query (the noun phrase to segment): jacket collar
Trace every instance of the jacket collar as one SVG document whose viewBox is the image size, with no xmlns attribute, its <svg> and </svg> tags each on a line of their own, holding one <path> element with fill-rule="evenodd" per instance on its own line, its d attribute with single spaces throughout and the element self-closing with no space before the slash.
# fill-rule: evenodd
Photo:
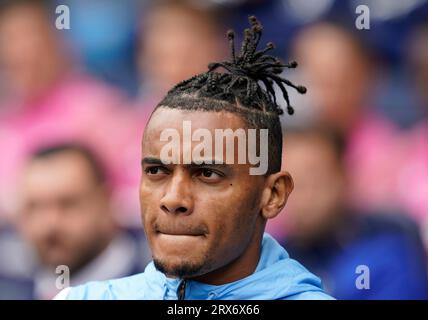
<svg viewBox="0 0 428 320">
<path fill-rule="evenodd" d="M 234 292 L 242 290 L 245 291 L 245 288 L 250 288 L 257 284 L 260 284 L 261 279 L 271 276 L 270 274 L 275 271 L 271 267 L 281 261 L 288 258 L 288 254 L 285 249 L 278 244 L 269 234 L 264 233 L 262 242 L 260 258 L 254 273 L 246 277 L 233 282 L 221 285 L 212 285 L 199 282 L 191 279 L 185 280 L 179 278 L 169 278 L 161 272 L 155 269 L 152 261 L 151 265 L 160 278 L 160 283 L 164 289 L 163 299 L 178 299 L 180 286 L 185 281 L 184 295 L 184 299 L 198 299 L 202 300 L 211 299 L 220 299 L 228 296 L 232 296 Z M 251 289 L 248 292 L 251 298 Z"/>
</svg>

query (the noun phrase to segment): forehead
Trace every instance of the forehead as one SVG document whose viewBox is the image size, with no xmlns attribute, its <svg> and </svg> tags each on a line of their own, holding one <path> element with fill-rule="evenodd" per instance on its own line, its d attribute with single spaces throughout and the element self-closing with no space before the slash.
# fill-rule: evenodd
<svg viewBox="0 0 428 320">
<path fill-rule="evenodd" d="M 312 136 L 304 136 L 302 137 L 291 137 L 285 144 L 285 165 L 290 172 L 296 174 L 300 172 L 303 174 L 308 174 L 313 175 L 317 173 L 325 172 L 329 169 L 338 169 L 340 167 L 334 147 L 331 142 L 322 137 Z"/>
<path fill-rule="evenodd" d="M 185 110 L 165 108 L 161 107 L 154 112 L 145 129 L 142 143 L 143 153 L 152 153 L 156 154 L 165 143 L 160 141 L 161 133 L 168 129 L 175 129 L 182 137 L 183 133 L 183 123 L 185 122 L 191 125 L 191 131 L 193 132 L 199 129 L 204 129 L 210 131 L 214 135 L 216 129 L 224 130 L 229 129 L 235 131 L 238 129 L 248 129 L 243 119 L 237 114 L 225 111 L 218 112 Z"/>
<path fill-rule="evenodd" d="M 24 172 L 23 182 L 24 192 L 34 193 L 35 192 L 45 192 L 48 194 L 56 194 L 59 192 L 70 191 L 76 189 L 86 189 L 86 187 L 94 184 L 94 177 L 90 166 L 87 160 L 81 154 L 70 152 L 65 153 L 34 160 L 30 162 Z"/>
</svg>

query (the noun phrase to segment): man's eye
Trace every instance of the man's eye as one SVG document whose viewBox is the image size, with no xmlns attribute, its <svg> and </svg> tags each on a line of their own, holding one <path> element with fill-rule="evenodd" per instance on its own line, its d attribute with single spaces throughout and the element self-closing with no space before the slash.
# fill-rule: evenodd
<svg viewBox="0 0 428 320">
<path fill-rule="evenodd" d="M 146 174 L 151 175 L 157 175 L 165 173 L 165 170 L 163 168 L 159 167 L 149 167 L 145 169 Z"/>
<path fill-rule="evenodd" d="M 210 180 L 215 180 L 220 179 L 223 175 L 213 170 L 209 169 L 201 169 L 199 174 L 203 179 Z"/>
</svg>

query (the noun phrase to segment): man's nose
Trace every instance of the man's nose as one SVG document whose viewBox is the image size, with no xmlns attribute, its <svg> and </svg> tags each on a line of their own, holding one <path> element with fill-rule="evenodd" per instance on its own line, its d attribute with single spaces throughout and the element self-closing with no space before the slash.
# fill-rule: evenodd
<svg viewBox="0 0 428 320">
<path fill-rule="evenodd" d="M 191 214 L 193 211 L 193 197 L 191 193 L 191 177 L 188 177 L 185 172 L 174 172 L 165 190 L 165 192 L 161 200 L 160 205 L 161 209 L 167 213 L 180 214 Z"/>
<path fill-rule="evenodd" d="M 44 209 L 41 215 L 40 219 L 42 223 L 40 225 L 41 232 L 45 234 L 49 234 L 53 232 L 59 228 L 61 222 L 62 212 L 58 205 L 54 204 L 48 204 Z"/>
</svg>

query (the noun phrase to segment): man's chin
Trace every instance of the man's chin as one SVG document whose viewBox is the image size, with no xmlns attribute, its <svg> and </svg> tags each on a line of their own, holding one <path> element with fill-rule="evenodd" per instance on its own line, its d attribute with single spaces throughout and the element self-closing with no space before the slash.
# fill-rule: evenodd
<svg viewBox="0 0 428 320">
<path fill-rule="evenodd" d="M 154 266 L 155 264 L 156 269 L 170 277 L 187 278 L 198 276 L 204 273 L 204 267 L 205 267 L 204 263 L 198 263 L 200 264 L 192 263 L 185 261 L 178 261 L 174 263 L 169 259 L 163 259 L 153 258 Z"/>
</svg>

